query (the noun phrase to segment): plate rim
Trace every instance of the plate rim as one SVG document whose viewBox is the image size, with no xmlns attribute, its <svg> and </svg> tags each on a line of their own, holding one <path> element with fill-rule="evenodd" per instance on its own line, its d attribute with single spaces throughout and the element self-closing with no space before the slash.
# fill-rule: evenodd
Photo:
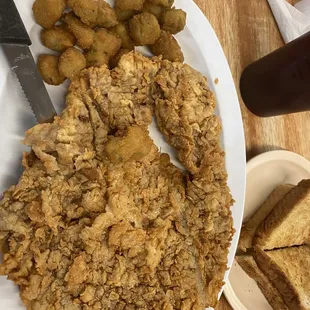
<svg viewBox="0 0 310 310">
<path fill-rule="evenodd" d="M 291 162 L 298 165 L 299 167 L 301 162 L 303 163 L 303 168 L 308 167 L 310 173 L 310 161 L 308 160 L 304 157 L 297 153 L 291 151 L 285 150 L 273 150 L 275 151 L 270 151 L 262 153 L 249 160 L 246 166 L 246 169 L 247 175 L 254 169 L 263 163 L 264 163 L 275 160 L 279 160 L 279 159 Z"/>
</svg>

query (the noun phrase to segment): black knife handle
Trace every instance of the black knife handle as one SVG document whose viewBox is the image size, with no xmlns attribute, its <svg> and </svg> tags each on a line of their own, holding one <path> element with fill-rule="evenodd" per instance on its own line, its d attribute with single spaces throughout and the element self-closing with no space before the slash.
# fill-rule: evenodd
<svg viewBox="0 0 310 310">
<path fill-rule="evenodd" d="M 31 41 L 20 16 L 15 4 L 13 0 L 0 0 L 0 44 L 4 43 L 9 44 L 18 44 L 31 45 Z"/>
</svg>

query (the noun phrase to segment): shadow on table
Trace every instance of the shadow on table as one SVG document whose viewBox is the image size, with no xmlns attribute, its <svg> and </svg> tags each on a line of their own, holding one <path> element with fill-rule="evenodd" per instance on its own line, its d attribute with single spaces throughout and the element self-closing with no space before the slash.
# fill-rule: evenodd
<svg viewBox="0 0 310 310">
<path fill-rule="evenodd" d="M 254 147 L 248 150 L 247 151 L 246 156 L 247 154 L 247 162 L 256 156 L 266 152 L 278 150 L 285 150 L 285 149 L 278 146 L 268 145 L 263 145 L 265 146 L 255 147 Z"/>
</svg>

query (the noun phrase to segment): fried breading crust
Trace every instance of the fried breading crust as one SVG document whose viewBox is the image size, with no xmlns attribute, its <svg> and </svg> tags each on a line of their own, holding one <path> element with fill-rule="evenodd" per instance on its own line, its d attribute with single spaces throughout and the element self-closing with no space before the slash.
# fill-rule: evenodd
<svg viewBox="0 0 310 310">
<path fill-rule="evenodd" d="M 63 83 L 65 81 L 66 77 L 62 74 L 59 72 L 58 65 L 59 61 L 59 57 L 58 57 L 54 55 L 39 55 L 38 60 L 37 67 L 41 75 L 43 80 L 48 84 L 53 85 L 59 85 Z"/>
<path fill-rule="evenodd" d="M 128 53 L 120 61 L 118 67 L 110 72 L 106 67 L 85 69 L 72 83 L 67 99 L 67 108 L 50 124 L 37 125 L 26 133 L 25 143 L 31 147 L 31 152 L 23 157 L 25 170 L 18 184 L 9 189 L 0 203 L 0 237 L 6 249 L 0 271 L 20 287 L 22 299 L 28 310 L 39 309 L 55 310 L 114 309 L 132 310 L 137 309 L 203 309 L 208 306 L 215 306 L 226 268 L 228 249 L 233 233 L 231 211 L 232 198 L 227 187 L 223 153 L 219 146 L 220 123 L 213 115 L 215 102 L 205 78 L 188 66 L 164 61 L 159 58 L 148 59 L 136 53 Z M 189 176 L 171 164 L 168 154 L 161 154 L 150 138 L 147 130 L 155 110 L 160 127 L 168 140 L 175 146 L 183 163 L 189 170 Z M 179 142 L 187 139 L 185 147 Z M 172 119 L 165 124 L 165 117 Z"/>
<path fill-rule="evenodd" d="M 65 29 L 64 25 L 60 25 L 62 26 L 56 26 L 50 29 L 43 29 L 41 32 L 41 38 L 42 44 L 46 47 L 55 51 L 60 51 L 60 52 L 65 50 L 68 48 L 73 47 L 76 43 L 76 39 L 74 35 L 67 30 Z"/>
<path fill-rule="evenodd" d="M 150 47 L 153 53 L 153 54 L 157 56 L 162 55 L 163 59 L 166 59 L 173 62 L 184 62 L 184 56 L 180 46 L 174 36 L 172 36 L 169 32 L 162 30 L 161 31 L 160 36 L 156 42 L 152 45 Z"/>
</svg>

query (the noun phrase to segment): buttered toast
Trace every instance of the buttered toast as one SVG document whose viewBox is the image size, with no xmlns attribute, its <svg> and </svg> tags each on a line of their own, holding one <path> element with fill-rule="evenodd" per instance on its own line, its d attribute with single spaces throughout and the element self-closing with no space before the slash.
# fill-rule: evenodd
<svg viewBox="0 0 310 310">
<path fill-rule="evenodd" d="M 283 184 L 285 185 L 280 185 L 274 190 L 263 204 L 245 224 L 243 225 L 239 241 L 238 248 L 245 252 L 249 249 L 253 247 L 253 239 L 255 235 L 257 229 L 260 225 L 270 213 L 273 209 L 284 197 L 288 192 L 294 188 L 294 185 Z"/>
<path fill-rule="evenodd" d="M 264 250 L 269 250 L 305 244 L 309 243 L 310 239 L 310 180 L 303 180 L 298 185 L 288 192 L 285 196 L 272 210 L 268 216 L 260 225 L 257 230 L 252 244 L 258 246 Z"/>
<path fill-rule="evenodd" d="M 256 281 L 260 289 L 269 303 L 272 307 L 274 309 L 288 310 L 289 309 L 286 305 L 281 295 L 274 285 L 270 281 L 266 275 L 261 271 L 257 265 L 253 256 L 249 255 L 243 255 L 235 257 L 241 268 L 253 279 Z"/>
<path fill-rule="evenodd" d="M 264 251 L 258 248 L 257 247 L 255 257 L 258 265 L 265 274 L 280 293 L 290 310 L 309 310 L 310 308 L 310 246 L 304 245 L 305 246 L 292 247 L 270 251 Z"/>
</svg>

